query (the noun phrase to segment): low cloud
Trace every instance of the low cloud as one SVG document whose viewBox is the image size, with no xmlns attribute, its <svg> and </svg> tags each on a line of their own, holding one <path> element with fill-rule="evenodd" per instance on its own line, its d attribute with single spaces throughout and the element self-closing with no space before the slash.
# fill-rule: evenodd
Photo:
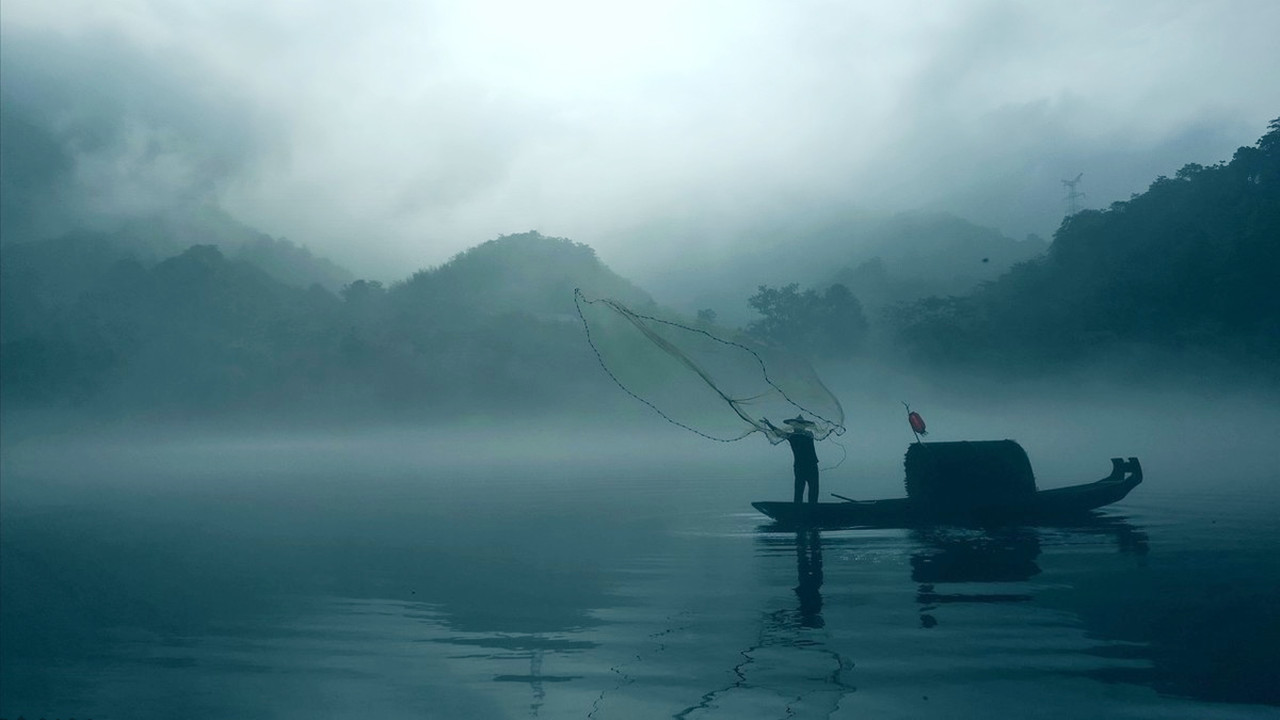
<svg viewBox="0 0 1280 720">
<path fill-rule="evenodd" d="M 791 217 L 840 210 L 947 210 L 1014 235 L 1052 233 L 1064 209 L 1062 180 L 1083 172 L 1087 205 L 1097 207 L 1125 198 L 1187 162 L 1214 163 L 1259 137 L 1280 106 L 1280 91 L 1270 76 L 1280 57 L 1268 30 L 1280 25 L 1280 5 L 1266 1 L 1091 3 L 1056 6 L 989 1 L 874 4 L 656 3 L 613 5 L 579 2 L 376 3 L 364 5 L 162 2 L 95 5 L 77 0 L 12 0 L 3 7 L 4 123 L 56 147 L 42 175 L 7 160 L 14 154 L 6 137 L 6 188 L 57 200 L 29 224 L 45 231 L 79 212 L 99 218 L 210 198 L 272 234 L 289 236 L 366 274 L 392 279 L 498 234 L 534 229 L 591 243 L 624 271 L 662 265 L 697 241 L 725 243 L 740 226 L 786 225 Z M 653 227 L 673 228 L 667 241 L 653 235 Z"/>
</svg>

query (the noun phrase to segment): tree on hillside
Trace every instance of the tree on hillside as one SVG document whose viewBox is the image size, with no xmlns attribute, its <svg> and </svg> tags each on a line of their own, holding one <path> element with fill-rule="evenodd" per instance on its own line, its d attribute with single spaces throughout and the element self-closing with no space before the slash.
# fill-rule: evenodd
<svg viewBox="0 0 1280 720">
<path fill-rule="evenodd" d="M 358 279 L 344 286 L 339 293 L 345 302 L 352 305 L 362 305 L 374 302 L 386 295 L 386 291 L 381 282 Z"/>
<path fill-rule="evenodd" d="M 798 352 L 830 357 L 848 357 L 857 351 L 864 340 L 868 326 L 861 304 L 847 287 L 839 283 L 831 285 L 821 294 L 813 289 L 800 290 L 797 282 L 778 288 L 761 285 L 748 302 L 763 317 L 747 325 L 747 331 L 769 342 L 790 348 Z"/>
</svg>

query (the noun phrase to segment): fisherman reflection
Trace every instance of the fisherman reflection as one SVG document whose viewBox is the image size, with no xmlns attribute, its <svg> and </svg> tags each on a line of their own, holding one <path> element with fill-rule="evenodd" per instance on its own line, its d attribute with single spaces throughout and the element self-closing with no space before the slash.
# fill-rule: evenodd
<svg viewBox="0 0 1280 720">
<path fill-rule="evenodd" d="M 799 602 L 798 613 L 800 626 L 808 628 L 822 628 L 825 624 L 821 614 L 823 600 L 820 592 L 823 581 L 822 547 L 820 533 L 815 530 L 796 533 L 797 585 L 794 590 Z"/>
<path fill-rule="evenodd" d="M 948 528 L 913 531 L 912 536 L 924 547 L 911 558 L 912 580 L 918 584 L 917 601 L 921 606 L 921 625 L 927 628 L 938 624 L 934 612 L 940 605 L 954 603 L 1002 603 L 1025 602 L 1034 599 L 1031 594 L 1014 592 L 943 592 L 936 586 L 966 583 L 1023 583 L 1041 572 L 1035 560 L 1041 552 L 1039 537 L 1033 529 L 1012 527 L 983 531 L 977 531 Z"/>
<path fill-rule="evenodd" d="M 849 681 L 854 662 L 830 644 L 821 614 L 823 574 L 821 538 L 817 530 L 795 533 L 797 580 L 794 590 L 799 608 L 779 607 L 766 613 L 755 642 L 740 649 L 732 657 L 733 665 L 722 675 L 730 680 L 725 684 L 702 693 L 694 703 L 670 716 L 679 719 L 702 717 L 702 712 L 725 707 L 729 696 L 740 698 L 732 702 L 754 706 L 757 715 L 780 717 L 833 717 L 846 697 L 857 689 Z M 771 560 L 784 558 L 790 541 L 786 535 L 765 533 L 758 538 L 762 556 Z M 770 702 L 776 703 L 778 707 L 765 707 Z"/>
</svg>

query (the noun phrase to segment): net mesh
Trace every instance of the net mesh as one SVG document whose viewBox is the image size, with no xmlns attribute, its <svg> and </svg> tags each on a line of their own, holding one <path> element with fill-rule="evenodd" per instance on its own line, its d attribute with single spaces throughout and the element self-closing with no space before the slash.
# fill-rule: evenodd
<svg viewBox="0 0 1280 720">
<path fill-rule="evenodd" d="M 807 428 L 817 440 L 844 433 L 844 413 L 840 403 L 801 357 L 762 344 L 739 333 L 706 324 L 693 324 L 673 315 L 660 316 L 659 311 L 637 312 L 613 299 L 589 297 L 576 289 L 575 301 L 590 343 L 605 371 L 622 389 L 672 423 L 707 438 L 730 443 L 759 431 L 775 444 L 786 439 L 784 420 L 799 414 L 815 424 Z"/>
</svg>

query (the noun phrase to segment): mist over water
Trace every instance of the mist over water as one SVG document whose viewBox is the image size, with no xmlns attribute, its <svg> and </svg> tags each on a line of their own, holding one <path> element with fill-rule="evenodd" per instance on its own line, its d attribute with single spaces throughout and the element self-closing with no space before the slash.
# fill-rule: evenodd
<svg viewBox="0 0 1280 720">
<path fill-rule="evenodd" d="M 1092 481 L 1108 473 L 1108 456 L 1137 455 L 1147 478 L 1125 501 L 1076 526 L 776 533 L 747 503 L 790 495 L 790 457 L 759 439 L 716 445 L 642 415 L 610 424 L 573 415 L 532 427 L 497 424 L 316 432 L 187 433 L 173 429 L 23 439 L 6 443 L 3 455 L 3 617 L 0 713 L 59 717 L 601 717 L 985 717 L 992 711 L 1076 718 L 1105 704 L 1108 717 L 1260 717 L 1279 701 L 1269 678 L 1277 658 L 1280 508 L 1275 405 L 1263 398 L 1205 398 L 1192 391 L 1152 395 L 974 400 L 963 393 L 915 403 L 938 440 L 1013 437 L 1028 449 L 1041 488 Z M 871 392 L 851 403 L 847 460 L 823 474 L 823 490 L 864 498 L 902 496 L 901 456 L 910 437 L 899 401 Z M 839 459 L 839 447 L 819 443 L 824 466 Z"/>
</svg>

